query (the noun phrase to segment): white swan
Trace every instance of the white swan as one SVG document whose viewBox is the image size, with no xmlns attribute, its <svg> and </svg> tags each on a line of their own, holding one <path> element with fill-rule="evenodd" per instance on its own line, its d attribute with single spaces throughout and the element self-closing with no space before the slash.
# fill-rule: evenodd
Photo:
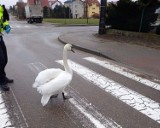
<svg viewBox="0 0 160 128">
<path fill-rule="evenodd" d="M 58 97 L 58 93 L 62 92 L 63 100 L 68 99 L 68 97 L 64 95 L 64 89 L 65 89 L 67 85 L 69 85 L 72 79 L 73 72 L 72 71 L 72 70 L 68 64 L 67 57 L 67 51 L 71 51 L 74 52 L 71 44 L 67 44 L 64 46 L 63 53 L 63 59 L 64 69 L 66 70 L 56 69 L 55 68 L 47 69 L 45 70 L 40 72 L 36 78 L 34 83 L 33 86 L 33 87 L 38 89 L 36 90 L 41 94 L 42 94 L 41 102 L 44 107 L 48 102 L 50 98 L 53 95 L 57 95 Z"/>
</svg>

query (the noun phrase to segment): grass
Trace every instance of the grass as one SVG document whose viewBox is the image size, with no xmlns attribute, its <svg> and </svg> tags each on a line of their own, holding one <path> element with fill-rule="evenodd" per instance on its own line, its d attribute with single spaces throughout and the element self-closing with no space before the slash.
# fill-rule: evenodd
<svg viewBox="0 0 160 128">
<path fill-rule="evenodd" d="M 67 24 L 65 25 L 98 25 L 99 23 L 99 19 L 87 19 L 89 20 L 85 19 L 63 19 L 49 18 L 44 18 L 44 21 L 47 22 L 58 24 L 63 25 Z"/>
<path fill-rule="evenodd" d="M 115 32 L 112 31 L 114 30 L 108 31 L 111 29 L 107 29 L 107 34 L 100 37 L 102 38 L 111 39 L 109 40 L 117 41 L 123 43 L 125 43 L 136 44 L 153 48 L 158 49 L 160 49 L 160 36 L 155 34 L 147 33 L 130 32 L 129 32 L 118 30 L 115 31 L 121 31 L 117 33 Z M 45 22 L 49 22 L 54 24 L 63 25 L 99 25 L 99 19 L 88 19 L 88 22 L 87 19 L 63 19 L 49 18 L 45 18 L 44 20 Z"/>
</svg>

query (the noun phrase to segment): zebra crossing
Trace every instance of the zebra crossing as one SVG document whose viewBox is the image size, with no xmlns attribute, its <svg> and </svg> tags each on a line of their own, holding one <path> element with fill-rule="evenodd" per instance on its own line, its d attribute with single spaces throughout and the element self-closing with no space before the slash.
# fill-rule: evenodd
<svg viewBox="0 0 160 128">
<path fill-rule="evenodd" d="M 78 110 L 79 110 L 80 113 L 83 114 L 85 118 L 89 120 L 89 122 L 93 124 L 95 128 L 123 128 L 113 120 L 111 118 L 105 117 L 100 113 L 97 110 L 85 97 L 81 98 L 80 94 L 76 90 L 71 87 L 68 88 L 69 92 L 73 98 L 69 99 L 69 102 Z M 41 71 L 45 69 L 47 69 L 47 67 L 43 64 L 39 62 L 35 63 L 31 63 L 28 65 L 31 70 L 36 74 Z M 83 124 L 84 126 L 88 127 L 91 125 L 85 124 Z M 76 113 L 75 115 L 77 116 L 78 114 Z M 59 62 L 58 59 L 57 62 Z M 67 93 L 66 91 L 65 93 Z"/>
<path fill-rule="evenodd" d="M 140 113 L 148 117 L 156 122 L 160 124 L 160 103 L 157 102 L 137 92 L 126 87 L 126 86 L 112 80 L 88 68 L 73 61 L 74 60 L 69 60 L 70 67 L 71 67 L 73 71 L 81 77 L 90 82 L 94 85 L 98 87 L 107 93 L 111 94 L 114 97 L 128 105 Z M 86 58 L 82 58 L 90 63 L 93 63 L 98 65 L 104 68 L 112 71 L 120 75 L 122 75 L 130 79 L 140 83 L 149 88 L 151 88 L 155 90 L 160 91 L 160 84 L 154 82 L 144 78 L 140 77 L 138 72 L 133 71 L 124 67 L 118 65 L 105 60 L 101 60 L 93 57 L 84 57 Z M 89 101 L 84 103 L 80 102 L 80 103 L 77 101 L 82 101 L 83 97 L 81 100 L 73 93 L 76 91 L 71 88 L 68 89 L 72 91 L 71 95 L 74 95 L 73 99 L 69 100 L 71 104 L 72 104 L 83 114 L 89 119 L 94 126 L 98 128 L 113 127 L 117 128 L 122 127 L 114 121 L 105 117 L 95 109 L 94 111 L 95 111 L 102 117 L 98 117 L 95 113 L 91 113 L 87 110 L 84 108 L 86 108 L 84 104 L 89 104 L 86 106 L 93 106 L 92 104 L 90 105 Z M 34 66 L 36 70 L 40 71 L 41 67 L 43 67 L 43 63 L 42 65 L 41 63 L 35 64 L 33 62 L 32 67 Z M 63 61 L 61 60 L 54 61 L 61 65 L 63 65 Z M 99 120 L 104 119 L 105 123 L 104 122 Z M 108 125 L 108 124 L 112 124 L 113 125 Z"/>
<path fill-rule="evenodd" d="M 88 61 L 99 65 L 112 71 L 124 76 L 136 81 L 150 87 L 159 91 L 160 91 L 160 85 L 156 83 L 146 79 L 139 76 L 138 77 L 139 73 L 135 72 L 124 67 L 121 67 L 117 65 L 103 60 L 99 60 L 95 58 L 91 57 L 85 57 L 87 58 L 83 58 Z"/>
<path fill-rule="evenodd" d="M 12 96 L 14 101 L 17 107 L 15 107 L 11 102 L 9 98 L 8 100 L 8 94 L 5 94 L 7 93 L 0 90 L 0 128 L 8 128 L 8 127 L 12 128 L 16 128 L 18 127 L 23 128 L 27 128 L 29 127 L 24 116 L 20 106 L 18 103 L 17 99 L 12 89 L 13 88 L 10 88 L 10 92 L 9 92 Z M 23 121 L 19 121 L 19 118 L 21 117 Z M 15 122 L 16 120 L 16 124 Z M 21 115 L 18 115 L 19 114 Z"/>
<path fill-rule="evenodd" d="M 11 126 L 11 122 L 9 116 L 10 115 L 6 112 L 9 110 L 6 109 L 5 102 L 3 98 L 3 94 L 0 90 L 0 128 L 8 127 Z"/>
<path fill-rule="evenodd" d="M 83 79 L 91 83 L 99 89 L 103 91 L 108 94 L 109 94 L 117 99 L 143 115 L 149 118 L 159 124 L 160 124 L 160 103 L 152 99 L 133 90 L 118 82 L 106 77 L 106 76 L 94 71 L 88 67 L 72 60 L 69 60 L 70 67 L 71 67 L 75 74 L 79 76 Z M 78 116 L 83 115 L 87 121 L 87 124 L 85 120 L 83 122 L 84 118 L 79 118 L 81 123 L 85 123 L 81 126 L 89 127 L 102 128 L 122 128 L 121 124 L 119 124 L 114 120 L 111 117 L 104 115 L 100 112 L 98 108 L 85 97 L 80 94 L 76 89 L 72 88 L 72 86 L 69 86 L 66 92 L 70 94 L 73 98 L 69 99 L 70 106 L 71 105 L 74 109 L 72 110 L 76 109 L 75 116 Z M 89 63 L 95 64 L 103 68 L 111 71 L 128 78 L 136 82 L 141 83 L 144 87 L 154 89 L 152 90 L 160 91 L 160 84 L 147 79 L 140 76 L 139 73 L 127 68 L 106 60 L 102 60 L 98 58 L 92 57 L 86 57 L 81 59 L 85 60 L 88 64 Z M 0 92 L 0 126 L 7 127 L 5 126 L 11 125 L 11 121 L 9 120 L 9 116 L 6 111 L 5 107 L 5 103 Z M 27 64 L 28 68 L 33 72 L 36 74 L 41 71 L 47 68 L 47 66 L 46 66 L 40 62 L 33 62 L 35 63 L 31 63 Z M 58 64 L 63 65 L 63 61 L 61 60 L 54 61 Z"/>
<path fill-rule="evenodd" d="M 120 100 L 133 108 L 149 117 L 159 123 L 160 123 L 160 103 L 158 103 L 153 100 L 134 91 L 102 75 L 91 70 L 90 69 L 79 64 L 70 60 L 70 65 L 74 71 L 85 79 L 102 89 L 106 92 L 112 94 L 112 95 Z M 137 80 L 145 85 L 153 87 L 159 90 L 160 84 L 155 83 L 137 76 L 134 74 L 127 73 L 126 71 L 121 73 L 120 72 L 122 70 L 119 70 L 117 65 L 113 65 L 113 67 L 106 67 L 109 69 L 113 70 L 117 72 L 119 71 L 119 75 L 120 74 L 130 74 L 124 76 Z M 86 60 L 90 60 L 90 62 L 98 63 L 99 62 L 101 61 L 94 58 L 83 58 Z M 105 62 L 104 64 L 104 62 L 100 65 L 106 68 L 105 64 L 108 64 Z M 56 62 L 60 63 L 62 66 L 62 60 Z M 117 69 L 115 68 L 114 67 L 114 66 L 118 68 Z M 133 78 L 130 76 L 134 76 Z M 151 83 L 151 85 L 149 84 L 147 83 Z M 110 66 L 112 65 L 111 63 Z M 128 68 L 127 70 L 129 70 Z"/>
</svg>

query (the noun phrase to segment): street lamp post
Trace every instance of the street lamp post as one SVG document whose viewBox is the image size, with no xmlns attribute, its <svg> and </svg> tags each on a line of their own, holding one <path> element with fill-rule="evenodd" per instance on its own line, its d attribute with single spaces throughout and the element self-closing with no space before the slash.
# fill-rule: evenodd
<svg viewBox="0 0 160 128">
<path fill-rule="evenodd" d="M 105 18 L 106 10 L 106 6 L 107 0 L 101 0 L 100 10 L 100 14 L 99 25 L 99 34 L 101 35 L 106 33 L 105 24 Z"/>
</svg>

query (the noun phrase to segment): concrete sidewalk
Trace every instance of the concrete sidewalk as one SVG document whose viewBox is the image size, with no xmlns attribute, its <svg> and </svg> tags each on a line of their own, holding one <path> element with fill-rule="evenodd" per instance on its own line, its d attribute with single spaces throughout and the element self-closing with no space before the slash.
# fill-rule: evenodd
<svg viewBox="0 0 160 128">
<path fill-rule="evenodd" d="M 124 64 L 148 75 L 148 76 L 152 76 L 156 78 L 160 79 L 160 50 L 157 50 L 152 48 L 148 48 L 148 47 L 131 44 L 123 43 L 118 42 L 102 38 L 98 36 L 95 35 L 98 33 L 90 32 L 79 32 L 75 33 L 69 33 L 59 36 L 59 40 L 64 43 L 70 43 L 74 45 L 77 49 L 94 54 L 102 56 L 108 58 L 112 59 L 120 63 Z"/>
</svg>

